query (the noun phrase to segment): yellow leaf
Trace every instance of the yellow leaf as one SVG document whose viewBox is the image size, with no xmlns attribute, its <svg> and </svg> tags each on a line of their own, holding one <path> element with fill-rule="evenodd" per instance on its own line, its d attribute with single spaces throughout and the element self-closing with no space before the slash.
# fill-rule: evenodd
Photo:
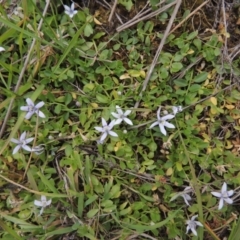
<svg viewBox="0 0 240 240">
<path fill-rule="evenodd" d="M 126 73 L 120 76 L 120 78 L 121 80 L 131 78 L 129 75 L 129 74 Z"/>
<path fill-rule="evenodd" d="M 114 148 L 114 151 L 117 152 L 121 146 L 123 144 L 121 142 L 117 142 Z"/>
<path fill-rule="evenodd" d="M 212 103 L 212 104 L 216 106 L 217 104 L 217 98 L 213 97 L 211 97 L 210 100 Z"/>
<path fill-rule="evenodd" d="M 96 103 L 91 103 L 91 106 L 94 108 L 98 108 L 98 104 Z"/>
<path fill-rule="evenodd" d="M 195 50 L 191 49 L 186 53 L 189 54 L 193 54 L 195 52 L 193 51 Z"/>
<path fill-rule="evenodd" d="M 230 105 L 226 104 L 225 106 L 227 109 L 231 109 L 230 110 L 235 108 L 235 106 L 234 105 Z"/>
<path fill-rule="evenodd" d="M 94 17 L 94 22 L 98 25 L 102 25 L 102 23 Z"/>
<path fill-rule="evenodd" d="M 173 170 L 171 166 L 169 169 L 168 167 L 166 174 L 167 176 L 171 176 L 173 172 Z"/>
</svg>

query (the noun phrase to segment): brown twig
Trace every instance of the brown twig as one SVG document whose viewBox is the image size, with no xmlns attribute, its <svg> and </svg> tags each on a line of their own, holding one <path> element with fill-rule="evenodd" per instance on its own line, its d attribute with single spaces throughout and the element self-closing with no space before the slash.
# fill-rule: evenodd
<svg viewBox="0 0 240 240">
<path fill-rule="evenodd" d="M 152 64 L 151 64 L 146 77 L 143 83 L 143 85 L 142 89 L 140 93 L 140 98 L 145 90 L 149 81 L 155 66 L 156 65 L 160 54 L 164 44 L 166 40 L 176 16 L 177 13 L 182 1 L 181 0 L 177 0 L 172 3 L 175 4 L 176 4 L 174 10 L 170 19 L 167 27 L 164 33 L 164 35 L 162 39 L 155 55 L 153 60 Z M 136 102 L 135 107 L 136 108 L 138 108 L 140 101 L 140 100 Z"/>
<path fill-rule="evenodd" d="M 116 8 L 118 0 L 115 0 L 112 8 L 108 19 L 108 22 L 111 22 L 112 18 Z"/>
<path fill-rule="evenodd" d="M 186 21 L 200 9 L 210 1 L 208 0 L 204 2 L 199 6 L 192 12 L 184 19 L 176 26 L 171 30 L 169 34 L 173 33 L 177 28 L 178 28 Z"/>
</svg>

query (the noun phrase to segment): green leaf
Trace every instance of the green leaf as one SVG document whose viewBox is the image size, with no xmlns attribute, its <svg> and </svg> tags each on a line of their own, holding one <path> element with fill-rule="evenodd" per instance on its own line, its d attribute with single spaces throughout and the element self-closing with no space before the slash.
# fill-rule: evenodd
<svg viewBox="0 0 240 240">
<path fill-rule="evenodd" d="M 91 25 L 92 24 L 87 23 L 84 29 L 84 36 L 89 37 L 92 33 L 93 35 L 93 29 Z"/>
<path fill-rule="evenodd" d="M 92 209 L 87 213 L 87 217 L 90 218 L 94 217 L 94 216 L 98 213 L 99 209 Z"/>
<path fill-rule="evenodd" d="M 101 94 L 97 94 L 96 96 L 97 100 L 101 103 L 109 103 L 109 98 L 108 97 Z"/>
<path fill-rule="evenodd" d="M 200 83 L 206 80 L 208 75 L 208 73 L 207 72 L 203 72 L 199 74 L 193 79 L 193 82 Z"/>
<path fill-rule="evenodd" d="M 178 62 L 174 62 L 171 67 L 171 72 L 175 73 L 176 72 L 180 71 L 183 67 L 182 63 Z"/>
</svg>

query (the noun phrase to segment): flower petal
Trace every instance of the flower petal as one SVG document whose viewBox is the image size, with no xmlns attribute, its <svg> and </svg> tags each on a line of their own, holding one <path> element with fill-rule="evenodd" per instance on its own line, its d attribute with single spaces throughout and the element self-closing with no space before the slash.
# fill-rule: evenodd
<svg viewBox="0 0 240 240">
<path fill-rule="evenodd" d="M 47 200 L 46 197 L 47 196 L 42 195 L 41 198 L 42 203 L 43 202 Z"/>
<path fill-rule="evenodd" d="M 112 116 L 118 119 L 119 119 L 120 116 L 118 116 L 120 115 L 114 112 L 110 113 L 112 114 Z"/>
<path fill-rule="evenodd" d="M 102 125 L 103 127 L 108 125 L 107 124 L 107 123 L 105 119 L 103 117 L 102 119 Z"/>
<path fill-rule="evenodd" d="M 151 129 L 152 128 L 159 124 L 159 122 L 157 121 L 152 124 L 151 125 L 149 128 Z"/>
<path fill-rule="evenodd" d="M 71 7 L 72 12 L 73 11 L 75 6 L 74 2 L 72 2 Z"/>
<path fill-rule="evenodd" d="M 34 102 L 29 98 L 27 98 L 26 101 L 28 105 L 34 107 Z"/>
<path fill-rule="evenodd" d="M 125 118 L 123 119 L 127 124 L 132 125 L 133 125 L 132 121 L 128 118 Z"/>
<path fill-rule="evenodd" d="M 103 132 L 103 128 L 101 127 L 94 127 L 97 131 L 102 132 Z"/>
<path fill-rule="evenodd" d="M 0 48 L 0 52 L 5 51 L 5 48 L 1 47 Z"/>
<path fill-rule="evenodd" d="M 233 204 L 233 200 L 230 198 L 226 198 L 224 199 L 226 203 L 227 202 L 229 204 Z"/>
<path fill-rule="evenodd" d="M 175 115 L 169 114 L 164 116 L 161 118 L 161 119 L 165 121 L 166 120 L 172 119 L 176 116 Z"/>
<path fill-rule="evenodd" d="M 190 228 L 192 232 L 196 237 L 197 235 L 197 233 L 194 227 L 193 227 L 191 228 Z"/>
<path fill-rule="evenodd" d="M 116 109 L 119 115 L 123 115 L 123 113 L 122 109 L 118 106 L 116 106 Z"/>
<path fill-rule="evenodd" d="M 53 199 L 49 199 L 46 203 L 47 207 L 48 206 L 51 204 L 52 200 Z"/>
<path fill-rule="evenodd" d="M 115 123 L 115 120 L 112 120 L 109 125 L 109 130 L 110 130 L 114 127 Z"/>
<path fill-rule="evenodd" d="M 16 144 L 19 144 L 21 142 L 19 140 L 12 138 L 10 141 Z"/>
<path fill-rule="evenodd" d="M 118 134 L 112 131 L 109 131 L 109 135 L 116 137 L 118 137 Z"/>
<path fill-rule="evenodd" d="M 225 181 L 222 186 L 221 191 L 223 193 L 227 191 L 227 185 Z"/>
<path fill-rule="evenodd" d="M 34 200 L 34 205 L 41 207 L 43 206 L 43 205 L 42 201 L 36 200 Z"/>
<path fill-rule="evenodd" d="M 198 221 L 195 221 L 196 225 L 203 227 L 202 223 Z"/>
<path fill-rule="evenodd" d="M 27 118 L 27 120 L 31 118 L 34 113 L 34 112 L 29 111 L 26 115 L 25 118 L 26 120 Z"/>
<path fill-rule="evenodd" d="M 42 118 L 45 118 L 45 114 L 41 111 L 39 110 L 37 113 L 38 116 Z"/>
<path fill-rule="evenodd" d="M 12 153 L 13 155 L 17 153 L 21 147 L 20 145 L 17 145 L 14 149 Z"/>
<path fill-rule="evenodd" d="M 71 10 L 71 8 L 66 5 L 63 5 L 65 10 L 65 13 L 68 14 Z"/>
<path fill-rule="evenodd" d="M 234 194 L 234 190 L 229 190 L 228 192 L 227 190 L 228 196 L 232 196 Z"/>
<path fill-rule="evenodd" d="M 176 127 L 172 124 L 168 122 L 165 122 L 164 125 L 165 126 L 168 128 L 174 128 Z"/>
<path fill-rule="evenodd" d="M 162 134 L 166 136 L 167 133 L 165 129 L 163 124 L 159 124 L 160 130 Z"/>
<path fill-rule="evenodd" d="M 26 132 L 23 132 L 20 137 L 20 141 L 21 141 L 25 140 L 26 136 Z"/>
<path fill-rule="evenodd" d="M 120 118 L 116 120 L 114 124 L 115 125 L 121 124 L 120 123 L 124 120 Z"/>
<path fill-rule="evenodd" d="M 131 110 L 126 110 L 124 114 L 124 116 L 128 116 L 131 112 Z"/>
<path fill-rule="evenodd" d="M 29 143 L 33 141 L 35 139 L 33 138 L 29 138 L 24 141 L 27 143 Z"/>
<path fill-rule="evenodd" d="M 101 135 L 100 140 L 102 143 L 106 138 L 108 134 L 106 133 L 108 132 L 105 132 Z"/>
<path fill-rule="evenodd" d="M 216 197 L 221 198 L 222 194 L 218 192 L 212 192 L 210 193 Z"/>
<path fill-rule="evenodd" d="M 223 198 L 220 198 L 218 210 L 222 209 L 222 208 L 224 204 L 224 202 Z"/>
<path fill-rule="evenodd" d="M 39 109 L 40 108 L 43 106 L 44 106 L 45 103 L 42 101 L 40 102 L 37 104 L 36 104 L 35 108 Z"/>
<path fill-rule="evenodd" d="M 27 145 L 23 145 L 22 148 L 27 151 L 31 152 L 33 150 Z"/>
<path fill-rule="evenodd" d="M 29 111 L 29 106 L 22 106 L 21 105 L 20 110 L 25 111 Z"/>
</svg>

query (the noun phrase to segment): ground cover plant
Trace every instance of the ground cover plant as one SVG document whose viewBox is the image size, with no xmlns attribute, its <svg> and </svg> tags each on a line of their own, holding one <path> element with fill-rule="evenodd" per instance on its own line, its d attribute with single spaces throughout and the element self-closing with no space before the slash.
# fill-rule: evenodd
<svg viewBox="0 0 240 240">
<path fill-rule="evenodd" d="M 239 60 L 239 5 L 237 1 L 207 1 L 139 0 L 59 2 L 23 0 L 19 1 L 3 1 L 0 7 L 0 187 L 0 239 L 43 239 L 188 239 L 239 239 L 240 225 L 239 216 L 240 160 Z"/>
</svg>

